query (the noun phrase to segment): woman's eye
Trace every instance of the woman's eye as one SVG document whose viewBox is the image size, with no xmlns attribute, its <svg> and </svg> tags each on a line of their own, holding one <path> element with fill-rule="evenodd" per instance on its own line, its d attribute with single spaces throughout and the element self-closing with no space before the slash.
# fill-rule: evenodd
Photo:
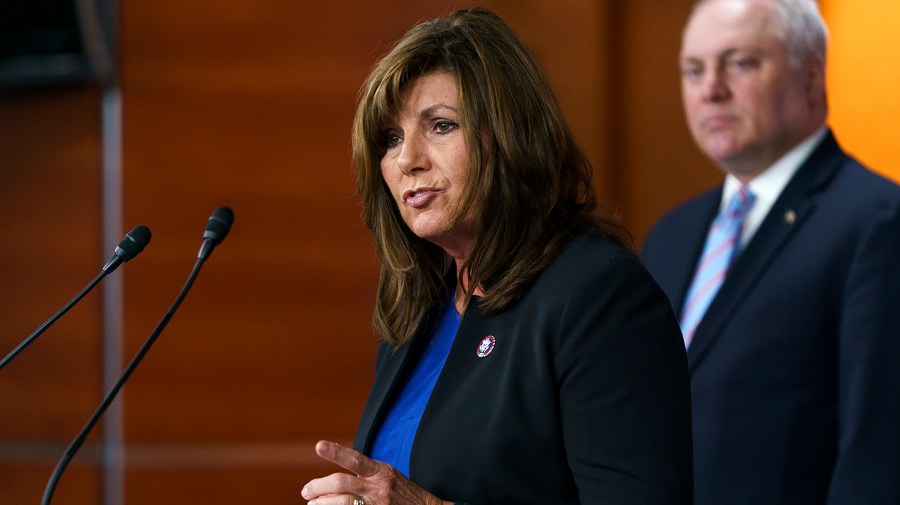
<svg viewBox="0 0 900 505">
<path fill-rule="evenodd" d="M 401 139 L 399 135 L 395 133 L 387 133 L 384 138 L 384 143 L 387 148 L 391 148 L 397 146 L 400 142 Z"/>
<path fill-rule="evenodd" d="M 447 133 L 453 130 L 459 126 L 455 123 L 448 120 L 439 120 L 434 123 L 434 130 L 442 134 Z"/>
</svg>

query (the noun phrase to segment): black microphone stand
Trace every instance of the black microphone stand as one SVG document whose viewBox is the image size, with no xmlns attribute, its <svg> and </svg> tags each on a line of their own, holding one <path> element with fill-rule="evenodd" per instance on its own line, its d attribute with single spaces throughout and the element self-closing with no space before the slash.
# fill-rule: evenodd
<svg viewBox="0 0 900 505">
<path fill-rule="evenodd" d="M 0 361 L 0 371 L 36 339 L 79 301 L 99 283 L 108 273 L 107 271 L 102 271 L 91 281 L 71 300 L 27 337 Z"/>
<path fill-rule="evenodd" d="M 188 279 L 173 303 L 131 361 L 119 379 L 106 394 L 97 408 L 82 429 L 69 446 L 58 463 L 47 484 L 41 503 L 43 505 L 49 504 L 58 482 L 63 472 L 82 445 L 92 429 L 108 408 L 124 384 L 147 353 L 182 302 L 197 276 L 201 267 L 204 262 L 202 258 L 198 258 Z"/>
<path fill-rule="evenodd" d="M 128 232 L 120 243 L 111 259 L 105 264 L 98 275 L 91 281 L 71 300 L 27 337 L 0 361 L 0 371 L 42 334 L 63 315 L 67 312 L 98 284 L 103 278 L 115 270 L 123 263 L 128 261 L 141 252 L 151 239 L 151 232 L 146 226 L 140 225 Z"/>
<path fill-rule="evenodd" d="M 230 229 L 234 218 L 232 210 L 227 207 L 221 207 L 216 209 L 210 218 L 204 236 L 204 240 L 194 266 L 183 287 L 170 307 L 131 361 L 119 379 L 106 394 L 95 411 L 64 453 L 50 477 L 46 486 L 41 505 L 49 505 L 56 487 L 63 472 L 85 441 L 91 430 L 105 412 L 116 396 L 177 310 L 193 284 L 202 266 L 214 249 L 225 237 Z"/>
</svg>

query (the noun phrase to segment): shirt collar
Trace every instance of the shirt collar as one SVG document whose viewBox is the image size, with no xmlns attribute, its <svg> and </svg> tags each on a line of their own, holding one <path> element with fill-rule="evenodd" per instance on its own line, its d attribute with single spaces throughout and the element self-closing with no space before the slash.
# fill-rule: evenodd
<svg viewBox="0 0 900 505">
<path fill-rule="evenodd" d="M 751 192 L 755 195 L 756 199 L 745 221 L 742 234 L 742 242 L 746 243 L 755 232 L 787 184 L 800 167 L 827 134 L 827 127 L 823 125 L 814 133 L 798 144 L 768 168 L 748 183 Z M 738 191 L 742 183 L 729 173 L 725 178 L 720 205 L 720 212 L 734 194 Z"/>
</svg>

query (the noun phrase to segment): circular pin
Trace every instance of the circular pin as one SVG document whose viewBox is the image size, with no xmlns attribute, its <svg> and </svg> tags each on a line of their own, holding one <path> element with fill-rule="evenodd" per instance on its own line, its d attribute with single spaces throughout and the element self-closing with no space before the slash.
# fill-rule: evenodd
<svg viewBox="0 0 900 505">
<path fill-rule="evenodd" d="M 476 355 L 480 358 L 484 358 L 490 354 L 494 348 L 495 344 L 495 340 L 494 336 L 490 335 L 483 338 L 480 342 L 476 351 Z"/>
<path fill-rule="evenodd" d="M 790 209 L 785 212 L 784 216 L 784 220 L 786 224 L 791 225 L 795 222 L 796 218 L 796 213 L 792 210 Z"/>
</svg>

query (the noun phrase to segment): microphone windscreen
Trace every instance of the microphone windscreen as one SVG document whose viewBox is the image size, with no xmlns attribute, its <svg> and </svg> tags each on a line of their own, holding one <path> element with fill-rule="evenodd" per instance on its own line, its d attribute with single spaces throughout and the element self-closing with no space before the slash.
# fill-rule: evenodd
<svg viewBox="0 0 900 505">
<path fill-rule="evenodd" d="M 227 206 L 221 206 L 216 209 L 209 219 L 203 235 L 204 239 L 210 239 L 214 241 L 216 245 L 222 242 L 230 230 L 234 219 L 234 214 L 231 208 Z"/>
<path fill-rule="evenodd" d="M 116 249 L 116 253 L 125 261 L 130 260 L 142 251 L 151 240 L 151 232 L 149 228 L 143 225 L 138 225 L 126 234 Z"/>
</svg>

